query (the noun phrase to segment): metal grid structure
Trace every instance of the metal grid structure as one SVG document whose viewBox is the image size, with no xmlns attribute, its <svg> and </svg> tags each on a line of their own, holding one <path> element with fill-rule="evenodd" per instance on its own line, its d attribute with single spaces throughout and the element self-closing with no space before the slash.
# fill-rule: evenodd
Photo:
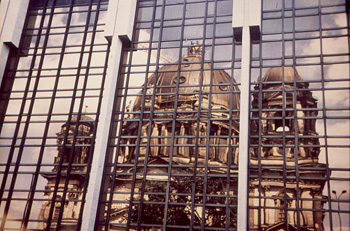
<svg viewBox="0 0 350 231">
<path fill-rule="evenodd" d="M 239 108 L 239 90 L 233 76 L 238 76 L 240 59 L 235 54 L 232 26 L 232 1 L 198 0 L 200 1 L 138 1 L 134 35 L 130 48 L 125 49 L 121 73 L 119 77 L 107 158 L 104 175 L 104 187 L 101 193 L 96 229 L 109 230 L 147 230 L 152 228 L 158 230 L 236 230 L 237 155 Z"/>
<path fill-rule="evenodd" d="M 36 230 L 49 229 L 66 230 L 79 229 L 82 219 L 83 206 L 86 195 L 88 179 L 87 174 L 90 169 L 94 142 L 109 49 L 109 45 L 103 36 L 105 15 L 107 8 L 107 0 L 78 0 L 74 1 L 52 0 L 32 0 L 29 6 L 28 13 L 19 49 L 12 49 L 1 89 L 1 141 L 0 170 L 1 188 L 0 192 L 1 204 L 0 211 L 1 221 L 0 230 Z"/>
<path fill-rule="evenodd" d="M 250 134 L 250 145 L 251 151 L 249 169 L 250 173 L 249 178 L 249 230 L 349 230 L 349 179 L 350 173 L 349 96 L 349 1 L 275 1 L 263 1 L 261 42 L 252 45 L 251 79 Z"/>
<path fill-rule="evenodd" d="M 83 216 L 89 230 L 349 230 L 350 160 L 349 71 L 349 0 L 262 0 L 261 27 L 249 22 L 253 0 L 137 0 L 133 38 L 128 42 L 128 32 L 115 33 L 124 21 L 120 17 L 124 0 L 112 2 L 105 0 L 31 0 L 19 49 L 12 47 L 4 78 L 1 85 L 0 114 L 0 180 L 0 230 L 80 230 Z M 107 107 L 113 107 L 112 120 L 99 121 L 99 130 L 110 124 L 109 133 L 97 131 L 98 117 L 109 118 Z M 244 11 L 241 23 L 233 23 L 232 11 L 238 14 Z M 103 184 L 100 190 L 92 189 L 101 179 Z M 121 62 L 112 63 L 119 58 L 120 47 L 123 47 Z M 117 83 L 104 87 L 105 79 L 111 84 L 114 77 Z M 235 3 L 244 9 L 232 9 Z M 120 68 L 118 75 L 113 76 L 116 67 Z M 111 95 L 115 96 L 113 102 L 108 102 Z M 102 144 L 101 139 L 109 140 L 107 144 Z M 109 22 L 105 25 L 107 9 Z"/>
</svg>

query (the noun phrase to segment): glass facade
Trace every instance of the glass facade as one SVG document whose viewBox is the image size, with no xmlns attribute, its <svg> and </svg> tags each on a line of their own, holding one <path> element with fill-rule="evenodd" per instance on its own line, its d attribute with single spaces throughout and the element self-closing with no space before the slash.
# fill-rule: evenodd
<svg viewBox="0 0 350 231">
<path fill-rule="evenodd" d="M 1 187 L 0 194 L 1 202 L 0 213 L 2 218 L 0 230 L 25 230 L 44 229 L 71 230 L 81 226 L 83 205 L 86 195 L 89 171 L 91 164 L 94 143 L 104 81 L 109 45 L 103 36 L 107 2 L 82 0 L 76 1 L 43 1 L 31 1 L 21 41 L 20 49 L 14 49 L 11 53 L 1 89 L 1 140 L 0 171 Z"/>
<path fill-rule="evenodd" d="M 261 0 L 261 26 L 250 28 L 251 40 L 239 39 L 241 30 L 233 30 L 234 15 L 247 10 L 233 8 L 238 1 L 247 4 L 247 0 L 135 0 L 136 13 L 129 18 L 115 19 L 116 15 L 123 15 L 125 1 L 91 0 L 30 0 L 29 6 L 19 48 L 12 47 L 1 86 L 0 111 L 0 230 L 80 230 L 89 212 L 94 224 L 87 230 L 290 230 L 335 231 L 350 230 L 350 95 L 349 0 Z M 108 31 L 112 24 L 114 32 L 128 24 L 128 20 L 134 20 L 132 37 L 118 34 L 111 37 Z M 90 184 L 96 174 L 100 176 L 101 188 Z M 121 41 L 120 58 L 114 54 L 117 41 Z M 247 208 L 242 210 L 240 201 L 245 195 Z M 103 123 L 109 124 L 109 130 L 98 132 Z M 239 164 L 242 157 L 249 157 L 247 166 Z M 89 194 L 97 191 L 97 199 L 89 200 Z M 240 225 L 239 216 L 247 218 L 247 224 Z M 114 78 L 116 83 L 110 88 L 108 78 Z M 115 66 L 120 71 L 114 76 L 110 74 Z M 100 140 L 106 140 L 105 149 L 96 148 L 102 145 Z M 248 176 L 247 182 L 240 182 L 242 174 Z M 248 126 L 243 126 L 243 118 L 249 117 Z M 110 119 L 104 107 L 111 107 Z M 97 210 L 86 210 L 92 203 Z M 242 143 L 248 143 L 246 151 L 241 148 Z M 101 166 L 98 161 L 102 155 L 104 161 Z M 242 184 L 248 186 L 248 191 L 243 190 Z M 249 76 L 243 71 L 248 68 Z"/>
<path fill-rule="evenodd" d="M 149 229 L 176 230 L 200 229 L 217 230 L 233 229 L 236 227 L 237 173 L 239 114 L 239 83 L 234 79 L 240 68 L 233 37 L 232 24 L 232 1 L 139 1 L 137 5 L 137 17 L 131 47 L 124 51 L 125 60 L 118 80 L 112 125 L 113 129 L 109 139 L 109 147 L 104 176 L 104 188 L 101 194 L 98 227 L 107 230 Z"/>
<path fill-rule="evenodd" d="M 326 230 L 347 230 L 349 221 L 349 118 L 349 58 L 348 13 L 345 1 L 276 1 L 262 1 L 262 31 L 261 42 L 252 44 L 251 83 L 250 129 L 249 198 L 249 226 L 251 230 Z"/>
</svg>

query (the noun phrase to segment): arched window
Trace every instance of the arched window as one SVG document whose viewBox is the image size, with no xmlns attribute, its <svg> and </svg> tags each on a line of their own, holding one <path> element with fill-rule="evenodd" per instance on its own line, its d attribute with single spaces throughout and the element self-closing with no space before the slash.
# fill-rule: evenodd
<svg viewBox="0 0 350 231">
<path fill-rule="evenodd" d="M 291 204 L 291 202 L 290 197 L 286 194 L 284 197 L 284 192 L 280 191 L 275 197 L 276 197 L 275 202 L 275 207 L 279 209 L 276 209 L 275 220 L 276 223 L 285 221 L 286 219 L 285 214 L 285 208 L 289 208 Z"/>
<path fill-rule="evenodd" d="M 293 116 L 293 112 L 285 112 L 285 117 L 282 116 L 282 112 L 277 112 L 273 114 L 274 119 L 271 122 L 271 126 L 268 127 L 271 129 L 277 132 L 290 132 L 294 127 L 294 121 L 293 119 L 289 119 Z"/>
</svg>

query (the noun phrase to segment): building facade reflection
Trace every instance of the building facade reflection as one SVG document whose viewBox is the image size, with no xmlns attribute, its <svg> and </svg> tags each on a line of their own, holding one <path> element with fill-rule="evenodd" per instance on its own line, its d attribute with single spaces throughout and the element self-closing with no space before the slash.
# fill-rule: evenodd
<svg viewBox="0 0 350 231">
<path fill-rule="evenodd" d="M 308 89 L 308 83 L 304 81 L 295 69 L 291 67 L 277 67 L 267 70 L 263 78 L 259 79 L 258 83 L 255 87 L 256 92 L 253 96 L 253 117 L 257 118 L 251 123 L 251 148 L 250 170 L 250 206 L 255 208 L 250 210 L 250 227 L 258 227 L 258 219 L 260 219 L 260 226 L 268 230 L 284 230 L 287 222 L 292 230 L 297 230 L 298 226 L 305 230 L 324 230 L 323 221 L 324 216 L 323 205 L 326 198 L 322 194 L 325 184 L 326 166 L 318 161 L 320 152 L 318 135 L 315 126 L 317 115 L 317 101 Z M 263 209 L 258 207 L 263 205 Z"/>
</svg>

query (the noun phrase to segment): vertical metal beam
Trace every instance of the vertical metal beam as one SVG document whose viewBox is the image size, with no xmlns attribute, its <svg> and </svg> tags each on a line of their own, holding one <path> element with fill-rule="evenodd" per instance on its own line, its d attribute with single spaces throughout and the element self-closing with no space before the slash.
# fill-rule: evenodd
<svg viewBox="0 0 350 231">
<path fill-rule="evenodd" d="M 249 118 L 250 96 L 249 92 L 250 88 L 250 74 L 251 52 L 251 39 L 255 40 L 260 38 L 261 13 L 261 0 L 235 0 L 233 6 L 233 19 L 232 24 L 234 31 L 236 41 L 242 41 L 241 77 L 240 114 L 240 126 L 239 145 L 238 186 L 239 190 L 238 197 L 237 224 L 237 230 L 248 230 L 248 185 L 248 176 L 249 172 L 248 168 L 249 154 Z"/>
<path fill-rule="evenodd" d="M 136 0 L 126 1 L 109 1 L 107 24 L 106 26 L 105 37 L 111 42 L 111 46 L 106 79 L 105 88 L 103 92 L 103 97 L 100 116 L 96 136 L 96 142 L 91 169 L 86 202 L 83 215 L 82 230 L 87 231 L 94 230 L 99 197 L 101 189 L 101 185 L 103 174 L 103 169 L 107 152 L 108 140 L 105 136 L 109 133 L 113 107 L 110 105 L 114 102 L 116 91 L 116 85 L 119 72 L 119 66 L 123 45 L 123 38 L 132 38 L 132 30 L 125 30 L 125 26 L 133 28 L 136 9 Z M 130 14 L 126 17 L 121 13 L 126 11 Z"/>
</svg>

